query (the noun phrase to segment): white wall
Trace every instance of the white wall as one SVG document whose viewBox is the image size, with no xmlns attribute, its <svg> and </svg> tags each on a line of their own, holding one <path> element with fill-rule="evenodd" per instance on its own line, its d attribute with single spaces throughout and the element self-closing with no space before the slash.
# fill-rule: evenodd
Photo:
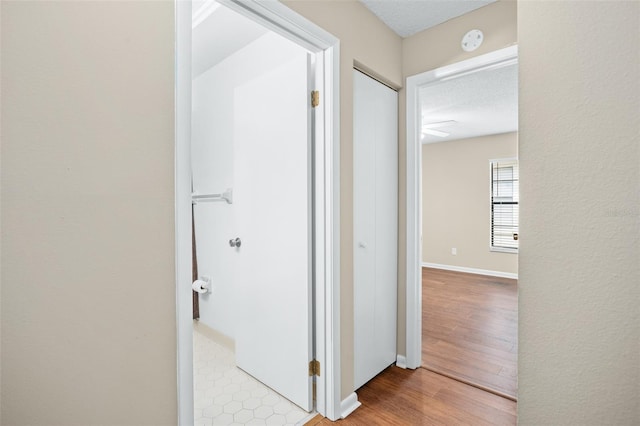
<svg viewBox="0 0 640 426">
<path fill-rule="evenodd" d="M 519 302 L 519 425 L 639 425 L 640 421 L 640 81 L 640 2 L 544 2 L 524 1 L 519 3 L 520 124 L 519 145 L 521 188 L 521 220 Z"/>
<path fill-rule="evenodd" d="M 490 251 L 490 179 L 489 160 L 517 157 L 517 132 L 502 134 L 437 143 L 424 144 L 422 148 L 423 238 L 423 262 L 452 266 L 471 268 L 514 274 L 518 272 L 518 254 Z M 451 250 L 454 246 L 457 250 L 457 255 L 452 255 Z"/>
<path fill-rule="evenodd" d="M 234 133 L 234 92 L 237 88 L 299 55 L 304 49 L 274 33 L 268 33 L 235 53 L 207 71 L 193 81 L 192 161 L 195 190 L 199 193 L 219 193 L 234 186 Z M 227 241 L 236 237 L 234 205 L 223 202 L 200 203 L 195 206 L 195 222 L 198 268 L 199 275 L 212 277 L 212 289 L 210 293 L 200 295 L 200 321 L 229 338 L 234 338 L 234 251 Z M 256 102 L 269 102 L 269 99 L 256 99 Z"/>
</svg>

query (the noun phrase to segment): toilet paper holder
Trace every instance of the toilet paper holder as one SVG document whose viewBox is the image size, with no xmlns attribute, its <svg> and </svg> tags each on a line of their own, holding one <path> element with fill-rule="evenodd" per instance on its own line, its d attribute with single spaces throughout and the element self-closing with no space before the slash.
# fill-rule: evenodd
<svg viewBox="0 0 640 426">
<path fill-rule="evenodd" d="M 199 277 L 197 280 L 192 283 L 192 287 L 193 291 L 198 292 L 196 293 L 203 294 L 209 292 L 211 288 L 210 283 L 210 277 L 204 276 L 203 277 Z"/>
</svg>

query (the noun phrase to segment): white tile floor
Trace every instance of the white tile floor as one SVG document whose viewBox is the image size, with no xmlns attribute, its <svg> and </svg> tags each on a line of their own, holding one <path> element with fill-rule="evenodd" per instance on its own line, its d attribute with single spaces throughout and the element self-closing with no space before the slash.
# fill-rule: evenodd
<svg viewBox="0 0 640 426">
<path fill-rule="evenodd" d="M 309 414 L 241 370 L 235 367 L 233 352 L 194 329 L 194 410 L 195 426 L 232 425 L 295 425 L 302 424 L 310 418 Z"/>
</svg>

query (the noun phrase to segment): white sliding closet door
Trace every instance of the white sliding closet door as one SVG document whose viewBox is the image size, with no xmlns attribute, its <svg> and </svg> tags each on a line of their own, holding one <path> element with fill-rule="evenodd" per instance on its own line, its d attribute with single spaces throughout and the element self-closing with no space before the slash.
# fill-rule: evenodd
<svg viewBox="0 0 640 426">
<path fill-rule="evenodd" d="M 354 70 L 354 284 L 354 378 L 356 390 L 396 360 L 397 306 L 397 272 L 398 146 L 397 141 L 398 127 L 397 92 L 360 72 Z"/>
</svg>

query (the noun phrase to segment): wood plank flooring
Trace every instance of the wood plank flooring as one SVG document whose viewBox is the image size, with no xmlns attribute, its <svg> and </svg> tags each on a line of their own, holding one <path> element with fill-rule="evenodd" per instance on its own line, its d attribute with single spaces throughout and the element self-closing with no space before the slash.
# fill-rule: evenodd
<svg viewBox="0 0 640 426">
<path fill-rule="evenodd" d="M 408 371 L 392 365 L 357 391 L 362 406 L 345 419 L 339 421 L 338 425 L 517 425 L 517 282 L 514 280 L 423 268 L 423 368 Z M 305 425 L 309 426 L 333 424 L 328 419 L 318 416 Z"/>
<path fill-rule="evenodd" d="M 512 401 L 421 368 L 414 370 L 407 370 L 391 366 L 358 390 L 358 398 L 362 405 L 345 419 L 338 421 L 337 425 L 472 425 L 476 426 L 489 425 L 516 425 L 516 403 Z M 334 424 L 323 416 L 318 416 L 305 424 L 309 426 Z"/>
<path fill-rule="evenodd" d="M 517 280 L 456 272 L 427 268 L 423 268 L 423 309 L 422 328 L 423 340 L 422 357 L 423 367 L 428 369 L 513 399 L 517 397 Z"/>
</svg>

